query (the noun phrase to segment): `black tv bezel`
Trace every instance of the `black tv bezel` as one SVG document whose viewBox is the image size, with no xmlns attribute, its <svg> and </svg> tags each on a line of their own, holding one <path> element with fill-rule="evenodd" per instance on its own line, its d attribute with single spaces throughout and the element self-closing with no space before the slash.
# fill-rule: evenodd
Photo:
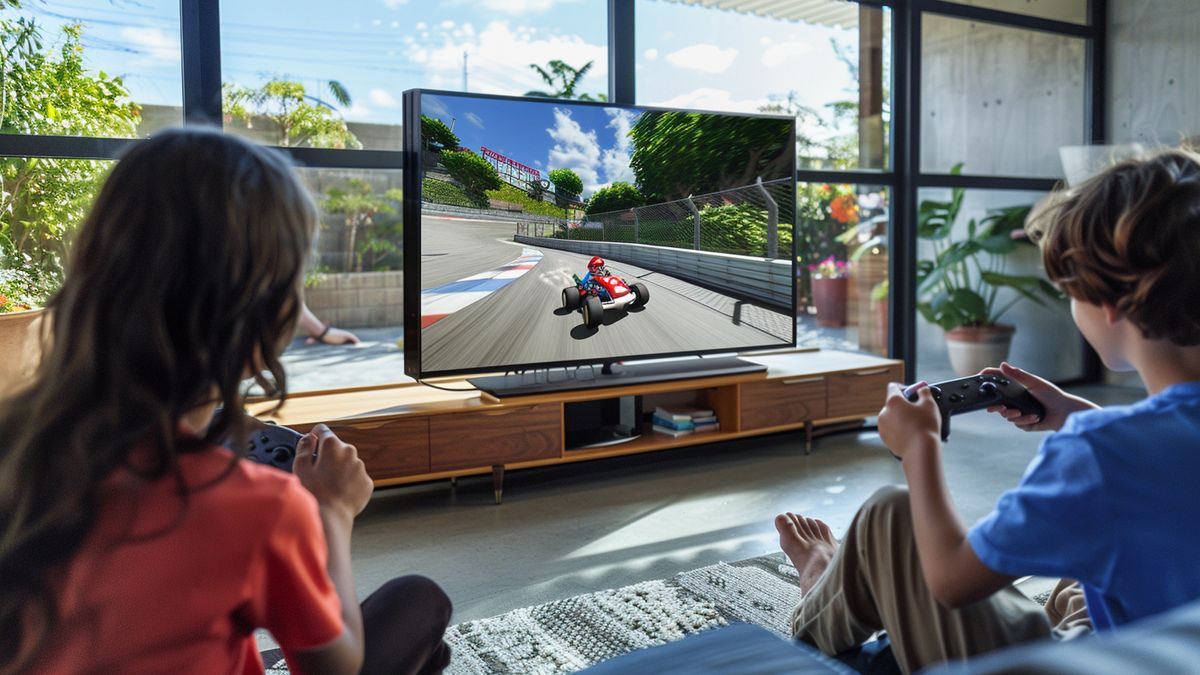
<svg viewBox="0 0 1200 675">
<path fill-rule="evenodd" d="M 402 206 L 403 226 L 404 373 L 415 380 L 460 375 L 513 372 L 644 360 L 750 352 L 786 348 L 778 342 L 756 345 L 646 354 L 619 354 L 609 357 L 550 361 L 431 371 L 421 370 L 421 189 L 423 174 L 420 131 L 421 95 L 431 95 L 464 98 L 502 100 L 546 105 L 563 104 L 643 111 L 696 113 L 788 121 L 791 166 L 789 174 L 794 194 L 796 189 L 796 137 L 794 117 L 784 115 L 672 108 L 594 101 L 486 94 L 429 89 L 410 89 L 403 92 L 403 142 L 404 172 L 402 180 L 404 195 Z M 790 257 L 793 267 L 791 301 L 791 316 L 796 316 L 796 227 L 796 202 L 793 198 L 791 248 Z M 794 319 L 791 323 L 791 345 L 795 344 L 797 332 Z"/>
</svg>

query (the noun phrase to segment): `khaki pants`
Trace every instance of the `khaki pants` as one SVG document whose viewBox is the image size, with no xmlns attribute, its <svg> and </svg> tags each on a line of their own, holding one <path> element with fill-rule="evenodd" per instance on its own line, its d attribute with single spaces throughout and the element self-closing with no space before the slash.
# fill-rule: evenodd
<svg viewBox="0 0 1200 675">
<path fill-rule="evenodd" d="M 793 616 L 793 635 L 809 641 L 832 656 L 862 644 L 878 630 L 887 630 L 895 657 L 905 673 L 944 661 L 959 660 L 997 648 L 1052 636 L 1070 637 L 1091 631 L 1079 585 L 1062 580 L 1044 609 L 1010 586 L 977 603 L 953 611 L 939 604 L 925 583 L 918 556 L 907 489 L 893 486 L 880 489 L 861 507 L 830 564 L 813 589 L 803 597 Z"/>
</svg>

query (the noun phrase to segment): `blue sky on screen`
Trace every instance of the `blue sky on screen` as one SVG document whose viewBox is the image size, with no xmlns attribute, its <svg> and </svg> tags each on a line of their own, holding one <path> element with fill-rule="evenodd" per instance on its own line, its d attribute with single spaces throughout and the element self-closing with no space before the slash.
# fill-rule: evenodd
<svg viewBox="0 0 1200 675">
<path fill-rule="evenodd" d="M 634 182 L 629 163 L 631 147 L 627 132 L 638 119 L 640 112 L 603 106 L 581 105 L 566 102 L 520 101 L 452 96 L 426 95 L 422 97 L 422 113 L 438 119 L 451 126 L 463 145 L 479 154 L 483 146 L 527 166 L 537 169 L 544 180 L 549 170 L 568 167 L 579 174 L 584 184 L 584 198 L 597 188 L 617 181 Z"/>
<path fill-rule="evenodd" d="M 560 59 L 577 68 L 590 61 L 594 64 L 578 91 L 596 94 L 607 90 L 606 3 L 600 0 L 225 0 L 221 2 L 223 80 L 253 86 L 274 75 L 300 80 L 312 94 L 328 98 L 327 82 L 337 79 L 349 89 L 354 103 L 340 112 L 350 121 L 399 124 L 401 92 L 412 87 L 462 90 L 465 55 L 467 91 L 516 95 L 547 87 L 528 64 Z M 645 105 L 753 112 L 773 98 L 795 91 L 800 101 L 819 110 L 832 101 L 856 97 L 848 68 L 835 55 L 831 40 L 853 55 L 857 47 L 857 31 L 797 22 L 786 22 L 653 0 L 636 2 L 637 100 Z M 179 0 L 25 0 L 21 14 L 34 16 L 51 31 L 71 19 L 85 25 L 85 54 L 92 67 L 124 76 L 135 100 L 145 104 L 180 105 Z"/>
</svg>

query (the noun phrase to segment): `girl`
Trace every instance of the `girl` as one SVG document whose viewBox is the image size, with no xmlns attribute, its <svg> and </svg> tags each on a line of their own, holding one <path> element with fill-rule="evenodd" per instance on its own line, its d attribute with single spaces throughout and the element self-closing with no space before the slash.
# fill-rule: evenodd
<svg viewBox="0 0 1200 675">
<path fill-rule="evenodd" d="M 349 544 L 353 518 L 366 505 L 373 487 L 354 449 L 320 425 L 302 440 L 293 476 L 240 459 L 222 446 L 222 439 L 246 437 L 241 415 L 214 415 L 214 409 L 242 410 L 242 382 L 247 376 L 282 403 L 287 393 L 279 354 L 293 333 L 302 303 L 302 270 L 316 222 L 315 206 L 281 154 L 212 130 L 173 130 L 136 145 L 115 165 L 78 235 L 63 286 L 50 303 L 49 346 L 31 384 L 0 404 L 0 671 L 71 672 L 263 672 L 252 630 L 269 629 L 295 672 L 439 672 L 450 657 L 441 639 L 451 608 L 438 586 L 418 576 L 392 580 L 359 606 L 351 573 Z"/>
</svg>

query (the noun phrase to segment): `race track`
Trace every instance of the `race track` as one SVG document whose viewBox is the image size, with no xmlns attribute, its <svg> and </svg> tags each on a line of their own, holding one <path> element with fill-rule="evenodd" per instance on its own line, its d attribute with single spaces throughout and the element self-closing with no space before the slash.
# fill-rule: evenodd
<svg viewBox="0 0 1200 675">
<path fill-rule="evenodd" d="M 596 329 L 585 329 L 579 312 L 567 312 L 561 308 L 561 289 L 573 284 L 572 274 L 584 274 L 589 256 L 541 247 L 542 259 L 534 268 L 490 295 L 422 329 L 421 371 L 452 370 L 571 360 L 598 360 L 620 356 L 708 350 L 735 350 L 754 345 L 791 344 L 788 338 L 749 325 L 743 318 L 747 310 L 779 317 L 779 324 L 791 327 L 791 317 L 736 299 L 720 297 L 711 290 L 700 288 L 668 276 L 611 260 L 609 270 L 633 283 L 639 280 L 649 288 L 650 300 L 644 308 L 606 311 L 603 325 Z M 422 287 L 427 289 L 499 267 L 520 256 L 523 250 L 537 247 L 512 243 L 513 222 L 476 222 L 424 216 L 422 230 Z M 722 307 L 736 307 L 735 311 L 717 311 Z"/>
</svg>

